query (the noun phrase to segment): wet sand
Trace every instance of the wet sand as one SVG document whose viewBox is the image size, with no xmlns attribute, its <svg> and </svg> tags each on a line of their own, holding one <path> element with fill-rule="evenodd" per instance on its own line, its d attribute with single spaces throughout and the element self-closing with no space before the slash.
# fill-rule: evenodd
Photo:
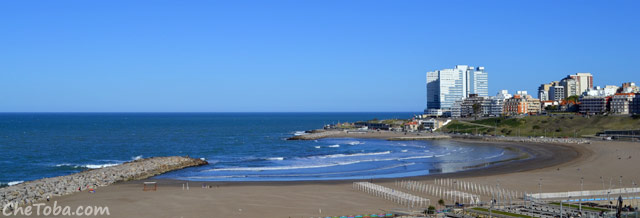
<svg viewBox="0 0 640 218">
<path fill-rule="evenodd" d="M 158 181 L 158 191 L 142 192 L 142 181 L 127 182 L 100 188 L 93 194 L 85 192 L 51 199 L 61 205 L 70 206 L 85 205 L 108 206 L 112 217 L 305 217 L 312 217 L 374 213 L 392 210 L 402 210 L 403 206 L 352 189 L 352 181 L 261 182 L 189 182 L 190 190 L 183 190 L 184 181 L 148 179 L 144 181 Z M 591 144 L 541 144 L 507 143 L 473 141 L 474 143 L 491 144 L 498 146 L 516 147 L 530 153 L 533 158 L 492 165 L 485 168 L 454 173 L 415 177 L 409 179 L 432 183 L 434 178 L 454 178 L 494 186 L 499 183 L 501 187 L 519 191 L 538 192 L 539 188 L 538 183 L 542 178 L 542 192 L 574 191 L 580 189 L 580 178 L 584 177 L 584 189 L 602 189 L 601 175 L 605 178 L 607 188 L 611 177 L 616 186 L 621 175 L 625 186 L 631 187 L 631 179 L 640 183 L 640 144 L 627 142 L 612 142 L 596 141 Z M 372 182 L 389 187 L 398 188 L 394 184 L 395 179 L 379 179 Z M 434 203 L 440 198 L 403 190 L 428 198 Z M 214 188 L 201 188 L 203 183 Z"/>
</svg>

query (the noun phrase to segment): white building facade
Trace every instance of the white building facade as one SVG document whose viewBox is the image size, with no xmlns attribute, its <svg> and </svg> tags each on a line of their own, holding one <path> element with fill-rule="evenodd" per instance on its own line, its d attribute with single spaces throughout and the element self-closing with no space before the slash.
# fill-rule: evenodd
<svg viewBox="0 0 640 218">
<path fill-rule="evenodd" d="M 478 67 L 476 68 L 465 65 L 458 65 L 452 69 L 446 69 L 429 72 L 426 73 L 427 103 L 426 114 L 437 115 L 441 115 L 450 111 L 455 101 L 464 99 L 470 94 L 478 94 L 478 96 L 487 97 L 488 95 L 488 75 L 486 71 L 484 71 L 484 67 Z"/>
</svg>

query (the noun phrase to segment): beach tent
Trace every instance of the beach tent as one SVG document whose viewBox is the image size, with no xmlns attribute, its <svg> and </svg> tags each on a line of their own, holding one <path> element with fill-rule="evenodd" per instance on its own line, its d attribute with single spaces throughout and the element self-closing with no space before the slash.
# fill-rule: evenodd
<svg viewBox="0 0 640 218">
<path fill-rule="evenodd" d="M 394 215 L 390 213 L 386 214 L 386 217 L 393 217 Z"/>
</svg>

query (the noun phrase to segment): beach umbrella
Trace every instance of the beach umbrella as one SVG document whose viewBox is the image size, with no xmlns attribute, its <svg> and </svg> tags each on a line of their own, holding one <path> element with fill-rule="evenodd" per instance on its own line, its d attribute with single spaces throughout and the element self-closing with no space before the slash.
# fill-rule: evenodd
<svg viewBox="0 0 640 218">
<path fill-rule="evenodd" d="M 363 218 L 363 216 L 361 215 L 356 215 L 355 218 Z"/>
<path fill-rule="evenodd" d="M 347 216 L 342 216 L 339 218 L 347 218 Z"/>
<path fill-rule="evenodd" d="M 388 214 L 387 213 L 385 217 L 393 217 L 393 214 L 389 213 Z"/>
<path fill-rule="evenodd" d="M 378 217 L 378 215 L 376 214 L 371 214 L 370 217 Z"/>
<path fill-rule="evenodd" d="M 354 216 L 350 216 L 347 218 L 356 218 Z"/>
<path fill-rule="evenodd" d="M 378 217 L 385 217 L 385 214 L 378 214 Z"/>
</svg>

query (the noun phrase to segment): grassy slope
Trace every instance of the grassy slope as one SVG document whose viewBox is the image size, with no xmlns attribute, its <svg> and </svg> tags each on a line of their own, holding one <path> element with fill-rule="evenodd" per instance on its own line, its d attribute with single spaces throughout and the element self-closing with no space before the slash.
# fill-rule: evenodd
<svg viewBox="0 0 640 218">
<path fill-rule="evenodd" d="M 530 116 L 523 118 L 491 118 L 475 121 L 471 121 L 471 123 L 493 126 L 497 125 L 497 135 L 519 136 L 544 136 L 546 131 L 546 136 L 550 137 L 554 136 L 559 137 L 573 137 L 575 132 L 578 137 L 586 135 L 593 135 L 597 132 L 604 130 L 640 129 L 640 119 L 634 119 L 629 116 L 592 116 L 588 118 L 582 116 L 572 115 L 558 115 L 554 116 Z M 457 121 L 454 121 L 440 130 L 444 132 L 458 132 L 474 134 L 476 133 L 483 134 L 494 134 L 494 128 L 470 124 Z"/>
</svg>

